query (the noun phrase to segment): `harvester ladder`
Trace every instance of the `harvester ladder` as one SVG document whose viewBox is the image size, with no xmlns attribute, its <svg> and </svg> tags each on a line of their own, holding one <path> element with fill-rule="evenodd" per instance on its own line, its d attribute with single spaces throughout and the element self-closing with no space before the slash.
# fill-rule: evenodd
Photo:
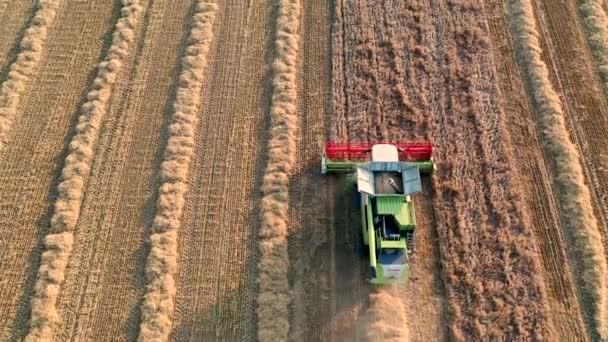
<svg viewBox="0 0 608 342">
<path fill-rule="evenodd" d="M 413 230 L 410 230 L 406 231 L 406 241 L 407 245 L 408 257 L 412 258 L 411 257 L 413 253 L 414 247 L 414 232 Z"/>
</svg>

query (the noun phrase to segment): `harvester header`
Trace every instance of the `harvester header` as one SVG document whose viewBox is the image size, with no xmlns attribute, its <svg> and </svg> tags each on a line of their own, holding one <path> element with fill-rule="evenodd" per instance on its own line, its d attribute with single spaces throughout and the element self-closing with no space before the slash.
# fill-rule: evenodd
<svg viewBox="0 0 608 342">
<path fill-rule="evenodd" d="M 410 160 L 414 161 L 429 160 L 431 157 L 433 149 L 431 143 L 421 142 L 357 142 L 353 143 L 347 142 L 326 142 L 325 150 L 327 157 L 331 159 L 362 160 L 368 160 L 370 159 L 369 155 L 374 145 L 381 145 L 386 144 L 396 146 L 399 153 L 400 160 Z"/>
<path fill-rule="evenodd" d="M 431 144 L 426 142 L 358 142 L 354 143 L 348 142 L 327 142 L 325 148 L 322 158 L 322 173 L 349 173 L 354 171 L 356 166 L 362 162 L 368 161 L 372 160 L 371 154 L 372 150 L 375 145 L 391 145 L 396 147 L 398 154 L 398 158 L 399 162 L 409 165 L 418 167 L 423 174 L 431 174 L 434 169 L 434 165 L 432 161 L 432 154 L 433 148 Z"/>
</svg>

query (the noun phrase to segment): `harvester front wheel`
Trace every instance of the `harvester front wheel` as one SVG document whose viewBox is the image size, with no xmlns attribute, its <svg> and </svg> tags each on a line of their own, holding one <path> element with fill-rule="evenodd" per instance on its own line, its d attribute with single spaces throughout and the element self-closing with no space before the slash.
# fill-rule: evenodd
<svg viewBox="0 0 608 342">
<path fill-rule="evenodd" d="M 367 260 L 369 256 L 369 246 L 365 245 L 364 241 L 363 236 L 359 235 L 357 237 L 356 245 L 355 247 L 357 255 L 361 258 Z"/>
</svg>

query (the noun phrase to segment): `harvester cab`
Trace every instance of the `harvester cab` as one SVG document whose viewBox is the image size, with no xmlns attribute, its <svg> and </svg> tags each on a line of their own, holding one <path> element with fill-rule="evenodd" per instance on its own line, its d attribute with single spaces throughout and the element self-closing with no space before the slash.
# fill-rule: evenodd
<svg viewBox="0 0 608 342">
<path fill-rule="evenodd" d="M 356 183 L 360 198 L 363 244 L 368 246 L 371 283 L 376 284 L 407 283 L 408 279 L 410 262 L 414 246 L 414 233 L 416 226 L 414 207 L 411 195 L 421 191 L 421 174 L 432 174 L 435 167 L 431 157 L 432 145 L 424 143 L 367 143 L 359 144 L 337 143 L 327 143 L 322 159 L 322 173 L 356 173 Z"/>
</svg>

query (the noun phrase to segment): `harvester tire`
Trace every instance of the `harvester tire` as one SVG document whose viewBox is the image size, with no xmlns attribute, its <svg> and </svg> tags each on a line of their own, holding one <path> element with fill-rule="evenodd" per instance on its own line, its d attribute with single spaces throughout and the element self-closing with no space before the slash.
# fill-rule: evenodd
<svg viewBox="0 0 608 342">
<path fill-rule="evenodd" d="M 356 244 L 355 247 L 357 255 L 362 258 L 367 258 L 369 253 L 368 252 L 368 248 L 364 243 L 364 241 L 363 236 L 359 235 L 357 238 Z"/>
</svg>

